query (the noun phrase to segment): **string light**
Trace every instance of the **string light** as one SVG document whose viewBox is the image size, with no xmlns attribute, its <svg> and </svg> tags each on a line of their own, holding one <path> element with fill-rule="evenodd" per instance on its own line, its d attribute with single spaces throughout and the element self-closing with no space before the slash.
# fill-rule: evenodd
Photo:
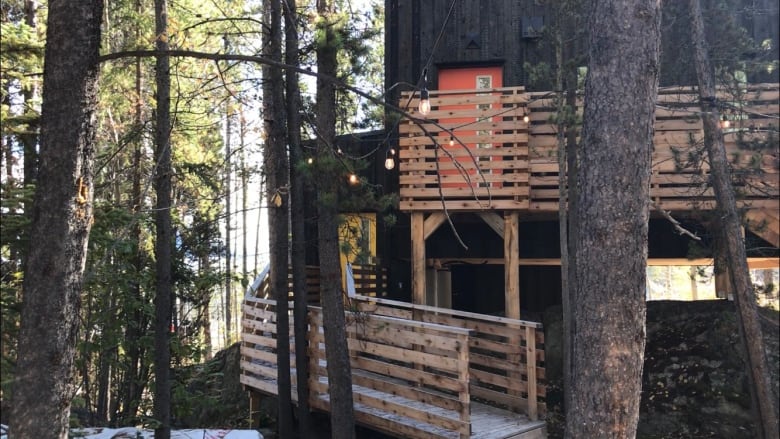
<svg viewBox="0 0 780 439">
<path fill-rule="evenodd" d="M 357 175 L 353 173 L 349 175 L 349 179 L 348 179 L 350 184 L 357 184 L 359 180 Z"/>
<path fill-rule="evenodd" d="M 423 88 L 420 93 L 420 99 L 418 107 L 418 110 L 421 115 L 425 116 L 429 114 L 431 110 L 431 106 L 429 97 L 429 93 L 427 88 Z"/>
<path fill-rule="evenodd" d="M 530 119 L 528 115 L 526 114 L 523 118 L 523 122 L 525 123 L 529 123 L 530 121 Z"/>
<path fill-rule="evenodd" d="M 395 149 L 391 148 L 390 147 L 387 151 L 386 157 L 384 165 L 387 170 L 393 170 L 395 166 L 395 162 L 393 157 L 396 153 Z"/>
<path fill-rule="evenodd" d="M 314 162 L 313 158 L 309 157 L 307 160 L 307 164 L 311 165 L 312 163 L 313 165 L 313 160 Z"/>
</svg>

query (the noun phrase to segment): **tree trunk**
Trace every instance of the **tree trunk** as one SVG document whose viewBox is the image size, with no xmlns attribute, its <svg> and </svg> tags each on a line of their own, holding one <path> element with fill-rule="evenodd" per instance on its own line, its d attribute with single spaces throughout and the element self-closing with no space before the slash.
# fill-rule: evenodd
<svg viewBox="0 0 780 439">
<path fill-rule="evenodd" d="M 231 236 L 232 210 L 231 212 L 232 182 L 232 156 L 231 133 L 232 129 L 231 122 L 232 118 L 228 100 L 226 104 L 225 139 L 225 247 L 225 276 L 224 307 L 225 324 L 224 341 L 225 347 L 229 346 L 231 341 L 232 321 L 232 259 Z M 227 39 L 225 45 L 227 50 Z"/>
<path fill-rule="evenodd" d="M 744 242 L 728 160 L 719 123 L 719 109 L 714 81 L 709 59 L 700 2 L 696 0 L 690 0 L 691 27 L 702 112 L 701 117 L 704 129 L 704 144 L 708 154 L 710 166 L 710 176 L 717 203 L 717 210 L 722 232 L 723 241 L 730 271 L 742 343 L 745 348 L 750 389 L 758 436 L 766 438 L 778 438 L 780 434 L 778 422 L 777 403 L 777 395 L 773 395 L 766 355 L 763 345 L 763 339 L 756 309 L 756 300 L 752 283 L 750 278 Z"/>
<path fill-rule="evenodd" d="M 157 99 L 155 141 L 155 157 L 156 169 L 154 182 L 157 201 L 155 209 L 156 237 L 155 245 L 156 265 L 156 283 L 155 306 L 154 367 L 155 381 L 153 411 L 158 426 L 155 430 L 155 439 L 170 439 L 171 431 L 170 333 L 172 306 L 172 254 L 173 242 L 171 212 L 171 186 L 172 174 L 170 133 L 171 129 L 170 112 L 170 65 L 168 55 L 156 56 L 156 95 Z M 167 0 L 155 0 L 156 36 L 156 50 L 168 51 L 167 17 Z"/>
<path fill-rule="evenodd" d="M 277 67 L 263 66 L 264 84 L 264 115 L 266 136 L 264 162 L 266 172 L 268 211 L 270 263 L 270 284 L 272 295 L 276 300 L 277 310 L 277 343 L 278 423 L 279 437 L 292 437 L 293 433 L 290 363 L 290 344 L 288 304 L 289 298 L 288 273 L 289 171 L 289 162 L 287 157 L 286 118 L 282 70 Z M 264 5 L 266 21 L 264 37 L 265 57 L 282 62 L 281 4 L 279 0 L 265 0 Z"/>
<path fill-rule="evenodd" d="M 318 180 L 318 235 L 320 271 L 320 289 L 322 305 L 331 415 L 331 436 L 335 439 L 347 439 L 355 437 L 351 373 L 346 334 L 344 308 L 341 286 L 341 277 L 338 236 L 338 185 L 344 181 L 335 174 Z M 335 89 L 333 83 L 318 76 L 316 110 L 318 161 L 328 162 L 335 153 L 335 118 L 336 110 Z M 323 38 L 317 46 L 317 72 L 335 78 L 337 69 L 337 37 L 331 21 L 336 13 L 333 0 L 317 0 L 317 13 L 324 19 L 318 31 L 322 32 Z"/>
<path fill-rule="evenodd" d="M 571 406 L 567 411 L 566 436 L 570 438 L 634 438 L 638 421 L 645 336 L 645 288 L 649 207 L 648 203 L 654 111 L 657 89 L 660 31 L 660 2 L 654 0 L 612 1 L 593 2 L 587 24 L 590 29 L 588 75 L 585 88 L 584 125 L 580 145 L 575 218 L 578 233 L 573 237 L 576 281 L 573 287 L 573 350 Z"/>
<path fill-rule="evenodd" d="M 294 323 L 296 370 L 298 404 L 297 408 L 298 430 L 298 437 L 305 438 L 312 437 L 310 410 L 308 399 L 310 393 L 308 383 L 309 373 L 307 332 L 308 328 L 307 313 L 305 223 L 303 175 L 295 168 L 303 161 L 301 139 L 300 93 L 297 73 L 287 69 L 285 81 L 286 88 L 287 134 L 290 147 L 291 210 L 290 210 L 292 238 L 291 260 L 294 303 Z M 297 21 L 297 6 L 295 0 L 284 1 L 285 25 L 285 63 L 296 66 L 299 64 L 299 45 Z"/>
<path fill-rule="evenodd" d="M 21 318 L 10 428 L 13 438 L 67 438 L 73 385 L 73 369 L 81 303 L 80 299 L 89 233 L 92 222 L 92 200 L 95 124 L 95 109 L 98 97 L 98 59 L 103 1 L 49 2 L 45 56 L 39 172 L 38 183 L 33 206 L 29 253 L 26 261 Z"/>
</svg>

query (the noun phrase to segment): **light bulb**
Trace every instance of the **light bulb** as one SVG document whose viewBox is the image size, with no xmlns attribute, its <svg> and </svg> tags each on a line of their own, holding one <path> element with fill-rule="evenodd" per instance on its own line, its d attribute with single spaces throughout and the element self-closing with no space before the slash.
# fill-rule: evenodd
<svg viewBox="0 0 780 439">
<path fill-rule="evenodd" d="M 395 149 L 393 148 L 392 148 L 389 150 L 390 154 L 391 155 L 395 155 L 396 153 Z"/>
<path fill-rule="evenodd" d="M 307 159 L 307 163 L 310 164 L 312 164 L 314 160 L 313 161 L 313 157 L 312 159 L 311 157 Z"/>
<path fill-rule="evenodd" d="M 429 94 L 428 90 L 426 88 L 422 88 L 420 95 L 420 99 L 419 103 L 418 108 L 419 113 L 425 116 L 430 113 L 431 109 Z"/>
<path fill-rule="evenodd" d="M 349 183 L 352 184 L 356 184 L 358 181 L 358 179 L 357 175 L 353 174 L 350 174 L 349 179 Z"/>
<path fill-rule="evenodd" d="M 385 167 L 387 170 L 391 170 L 395 167 L 395 163 L 392 157 L 387 157 L 385 161 Z"/>
<path fill-rule="evenodd" d="M 529 116 L 527 115 L 526 114 L 523 118 L 523 122 L 528 123 L 530 120 Z"/>
<path fill-rule="evenodd" d="M 453 137 L 450 137 L 449 144 L 449 146 L 454 146 L 454 141 Z"/>
<path fill-rule="evenodd" d="M 728 120 L 722 120 L 721 125 L 722 128 L 729 128 L 730 126 L 730 121 Z"/>
</svg>

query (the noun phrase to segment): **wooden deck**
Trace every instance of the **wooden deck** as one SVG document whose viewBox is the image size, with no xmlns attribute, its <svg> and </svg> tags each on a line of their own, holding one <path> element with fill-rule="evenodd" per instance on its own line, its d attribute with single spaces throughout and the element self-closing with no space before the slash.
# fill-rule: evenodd
<svg viewBox="0 0 780 439">
<path fill-rule="evenodd" d="M 395 436 L 407 438 L 545 438 L 545 422 L 538 419 L 546 414 L 545 394 L 543 334 L 538 323 L 459 312 L 361 296 L 350 301 L 351 311 L 346 311 L 356 419 L 358 423 Z M 243 303 L 241 381 L 248 390 L 276 395 L 275 301 L 249 296 Z M 308 334 L 310 405 L 317 410 L 328 411 L 328 386 L 321 309 L 310 305 Z M 298 399 L 294 388 L 291 398 Z"/>
<path fill-rule="evenodd" d="M 423 123 L 406 119 L 399 126 L 399 154 L 400 210 L 408 212 L 461 211 L 514 210 L 531 213 L 558 212 L 557 129 L 552 122 L 555 112 L 553 94 L 549 92 L 526 93 L 521 86 L 489 90 L 430 91 L 432 110 Z M 714 208 L 714 195 L 707 183 L 709 168 L 701 153 L 703 130 L 699 115 L 698 96 L 691 87 L 670 87 L 659 90 L 656 113 L 652 175 L 650 196 L 658 206 L 669 211 L 688 211 Z M 721 90 L 718 96 L 724 107 L 724 140 L 735 171 L 735 182 L 743 207 L 777 212 L 779 191 L 778 120 L 780 113 L 780 89 L 778 84 L 755 84 L 731 93 Z M 400 101 L 416 107 L 416 101 L 405 94 Z M 770 144 L 758 150 L 756 142 L 770 140 Z"/>
</svg>

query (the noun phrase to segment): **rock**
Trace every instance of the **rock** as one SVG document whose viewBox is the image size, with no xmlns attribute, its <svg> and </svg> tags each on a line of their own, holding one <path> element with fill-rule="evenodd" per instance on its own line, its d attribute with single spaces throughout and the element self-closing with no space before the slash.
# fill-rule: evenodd
<svg viewBox="0 0 780 439">
<path fill-rule="evenodd" d="M 647 303 L 647 337 L 643 375 L 643 389 L 637 438 L 709 438 L 720 437 L 736 439 L 754 437 L 747 377 L 733 302 L 719 300 L 691 302 L 655 301 Z M 548 429 L 551 438 L 561 437 L 563 420 L 560 391 L 562 380 L 562 327 L 560 306 L 548 310 L 544 315 L 546 372 L 548 384 Z M 775 395 L 777 396 L 780 371 L 778 352 L 777 311 L 762 309 L 762 322 Z"/>
</svg>

